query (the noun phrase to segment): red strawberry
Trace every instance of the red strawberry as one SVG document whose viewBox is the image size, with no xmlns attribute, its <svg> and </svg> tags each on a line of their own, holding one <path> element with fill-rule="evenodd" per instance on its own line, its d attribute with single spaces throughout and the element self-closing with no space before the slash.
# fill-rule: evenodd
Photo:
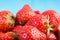
<svg viewBox="0 0 60 40">
<path fill-rule="evenodd" d="M 56 35 L 55 37 L 54 33 L 50 33 L 47 37 L 47 40 L 57 40 Z"/>
<path fill-rule="evenodd" d="M 6 10 L 2 11 L 1 10 L 0 17 L 0 30 L 7 31 L 13 29 L 11 28 L 15 28 L 14 27 L 15 20 L 13 14 L 9 11 Z"/>
<path fill-rule="evenodd" d="M 32 10 L 28 4 L 24 5 L 24 6 L 21 10 L 20 9 L 16 15 L 17 21 L 20 23 L 18 24 L 24 25 L 26 22 L 27 21 L 33 16 L 37 14 L 33 13 L 35 12 L 33 11 Z"/>
<path fill-rule="evenodd" d="M 49 24 L 54 26 L 51 27 L 55 30 L 53 31 L 56 31 L 58 26 L 59 26 L 60 22 L 59 24 L 60 21 L 58 20 L 60 20 L 59 15 L 56 11 L 52 10 L 48 10 L 44 12 L 43 11 L 43 15 L 46 15 L 44 16 L 49 17 Z"/>
<path fill-rule="evenodd" d="M 18 38 L 18 35 L 14 34 L 16 33 L 11 32 L 7 32 L 7 33 L 0 35 L 0 40 L 14 40 Z"/>
<path fill-rule="evenodd" d="M 1 11 L 0 16 L 0 30 L 5 31 L 12 30 L 10 29 L 14 28 L 14 24 L 15 22 L 13 14 L 9 11 L 5 10 L 3 11 Z"/>
<path fill-rule="evenodd" d="M 25 25 L 20 33 L 20 40 L 46 40 L 46 34 L 45 34 L 37 29 L 36 27 Z"/>
<path fill-rule="evenodd" d="M 1 30 L 0 32 L 0 36 L 4 34 Z"/>
<path fill-rule="evenodd" d="M 37 15 L 33 17 L 27 22 L 26 26 L 27 25 L 31 25 L 38 28 L 39 30 L 45 33 L 46 33 L 46 23 L 45 25 L 46 21 L 46 17 L 42 15 Z"/>
<path fill-rule="evenodd" d="M 39 10 L 35 11 L 33 11 L 37 14 L 41 14 Z"/>
<path fill-rule="evenodd" d="M 14 33 L 19 34 L 22 29 L 22 26 L 18 25 L 16 25 L 16 26 L 13 30 Z"/>
</svg>

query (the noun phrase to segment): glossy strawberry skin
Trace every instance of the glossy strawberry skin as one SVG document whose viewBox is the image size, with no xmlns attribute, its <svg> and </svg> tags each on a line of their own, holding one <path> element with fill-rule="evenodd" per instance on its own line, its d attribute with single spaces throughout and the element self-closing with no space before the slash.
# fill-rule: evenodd
<svg viewBox="0 0 60 40">
<path fill-rule="evenodd" d="M 1 10 L 0 17 L 0 30 L 3 31 L 7 31 L 12 29 L 13 27 L 14 29 L 14 25 L 15 21 L 13 17 L 14 17 L 12 13 L 10 11 L 4 10 L 2 12 Z"/>
<path fill-rule="evenodd" d="M 51 24 L 54 26 L 51 28 L 55 29 L 52 31 L 56 31 L 58 26 L 59 26 L 60 22 L 59 24 L 60 20 L 59 15 L 56 11 L 52 10 L 48 10 L 42 13 L 42 14 L 47 17 L 49 16 L 50 25 Z"/>
<path fill-rule="evenodd" d="M 45 34 L 37 29 L 36 27 L 25 25 L 20 33 L 20 40 L 42 40 L 46 40 L 46 34 Z M 43 39 L 43 38 L 44 38 L 45 39 Z"/>
<path fill-rule="evenodd" d="M 12 31 L 18 35 L 19 35 L 20 31 L 22 30 L 22 26 L 18 25 L 16 25 L 14 29 Z"/>
<path fill-rule="evenodd" d="M 33 17 L 25 24 L 27 25 L 31 25 L 37 28 L 41 31 L 45 33 L 46 33 L 46 26 L 45 22 L 46 24 L 46 20 L 45 16 L 41 15 L 37 15 Z"/>
<path fill-rule="evenodd" d="M 16 40 L 10 35 L 14 32 L 6 32 L 8 33 L 4 33 L 4 34 L 0 36 L 0 40 Z"/>
<path fill-rule="evenodd" d="M 56 35 L 55 37 L 54 33 L 50 33 L 47 37 L 47 40 L 57 40 Z"/>
<path fill-rule="evenodd" d="M 17 21 L 20 23 L 18 24 L 23 24 L 24 26 L 24 21 L 28 21 L 32 16 L 37 15 L 33 12 L 35 11 L 32 11 L 32 10 L 28 4 L 24 5 L 24 6 L 21 10 L 20 9 L 16 15 Z"/>
</svg>

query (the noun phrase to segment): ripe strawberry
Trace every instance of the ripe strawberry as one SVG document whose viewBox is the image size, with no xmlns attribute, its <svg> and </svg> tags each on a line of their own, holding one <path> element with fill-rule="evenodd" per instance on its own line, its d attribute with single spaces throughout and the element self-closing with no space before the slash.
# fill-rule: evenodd
<svg viewBox="0 0 60 40">
<path fill-rule="evenodd" d="M 16 25 L 16 26 L 13 30 L 14 33 L 19 34 L 22 29 L 22 26 L 18 25 Z"/>
<path fill-rule="evenodd" d="M 13 27 L 14 29 L 14 24 L 15 22 L 13 14 L 9 11 L 5 10 L 3 11 L 1 11 L 0 16 L 0 30 L 3 31 L 7 31 L 12 29 Z"/>
<path fill-rule="evenodd" d="M 0 35 L 0 40 L 14 40 L 18 38 L 18 37 L 15 33 L 11 32 L 7 32 L 7 33 L 2 34 L 4 35 Z"/>
<path fill-rule="evenodd" d="M 26 22 L 27 21 L 33 16 L 37 14 L 33 13 L 35 12 L 33 11 L 32 10 L 28 4 L 24 5 L 24 6 L 21 10 L 20 9 L 16 15 L 17 21 L 20 23 L 18 24 L 24 25 Z"/>
<path fill-rule="evenodd" d="M 46 40 L 46 34 L 45 34 L 37 29 L 36 27 L 25 25 L 20 33 L 20 40 Z"/>
<path fill-rule="evenodd" d="M 52 10 L 48 10 L 44 12 L 43 11 L 43 15 L 47 17 L 49 17 L 49 24 L 54 26 L 51 27 L 55 30 L 52 31 L 56 31 L 58 26 L 59 26 L 60 22 L 59 24 L 60 21 L 58 20 L 60 20 L 59 15 L 56 11 Z"/>
<path fill-rule="evenodd" d="M 37 13 L 35 14 L 40 14 L 42 13 L 38 10 L 33 12 Z"/>
<path fill-rule="evenodd" d="M 1 30 L 0 32 L 0 36 L 4 34 Z"/>
<path fill-rule="evenodd" d="M 46 17 L 42 15 L 37 15 L 33 17 L 27 22 L 26 26 L 27 25 L 31 25 L 38 28 L 39 30 L 45 33 L 46 33 L 46 23 L 45 25 L 46 21 Z"/>
<path fill-rule="evenodd" d="M 47 37 L 47 40 L 57 40 L 56 35 L 55 37 L 54 33 L 50 33 Z"/>
</svg>

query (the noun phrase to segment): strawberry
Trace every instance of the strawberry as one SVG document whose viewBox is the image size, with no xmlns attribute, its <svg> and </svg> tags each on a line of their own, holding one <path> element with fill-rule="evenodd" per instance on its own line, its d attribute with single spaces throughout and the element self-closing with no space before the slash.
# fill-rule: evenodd
<svg viewBox="0 0 60 40">
<path fill-rule="evenodd" d="M 3 33 L 5 34 L 0 35 L 0 40 L 14 40 L 18 38 L 18 35 L 14 34 L 16 33 L 10 32 L 6 32 L 8 33 Z"/>
<path fill-rule="evenodd" d="M 51 27 L 55 30 L 52 30 L 55 32 L 56 31 L 58 26 L 59 26 L 60 22 L 59 24 L 60 20 L 59 15 L 56 11 L 52 10 L 48 10 L 42 13 L 42 14 L 47 17 L 49 17 L 49 24 L 54 26 Z"/>
<path fill-rule="evenodd" d="M 46 34 L 45 34 L 37 29 L 36 27 L 25 25 L 21 31 L 19 35 L 20 36 L 20 40 L 46 40 Z"/>
<path fill-rule="evenodd" d="M 1 30 L 0 32 L 0 36 L 4 34 Z"/>
<path fill-rule="evenodd" d="M 47 40 L 57 40 L 56 35 L 55 37 L 54 33 L 50 33 L 47 37 Z"/>
<path fill-rule="evenodd" d="M 17 12 L 16 17 L 16 18 L 19 23 L 19 24 L 23 25 L 31 18 L 35 15 L 36 15 L 34 11 L 32 11 L 32 10 L 28 4 L 25 4 L 27 5 L 23 5 L 25 6 L 20 10 Z"/>
<path fill-rule="evenodd" d="M 38 10 L 34 11 L 36 14 L 40 14 L 42 13 Z"/>
<path fill-rule="evenodd" d="M 21 30 L 22 30 L 22 26 L 18 25 L 17 24 L 13 30 L 13 32 L 17 34 L 18 36 Z"/>
<path fill-rule="evenodd" d="M 45 25 L 46 21 L 46 17 L 42 15 L 37 15 L 33 17 L 25 24 L 27 25 L 31 25 L 37 28 L 41 31 L 45 33 L 46 33 L 46 23 Z"/>
<path fill-rule="evenodd" d="M 1 11 L 0 16 L 0 30 L 3 31 L 7 31 L 13 29 L 11 28 L 15 28 L 14 27 L 15 20 L 13 14 L 9 11 L 5 10 L 3 11 Z"/>
</svg>

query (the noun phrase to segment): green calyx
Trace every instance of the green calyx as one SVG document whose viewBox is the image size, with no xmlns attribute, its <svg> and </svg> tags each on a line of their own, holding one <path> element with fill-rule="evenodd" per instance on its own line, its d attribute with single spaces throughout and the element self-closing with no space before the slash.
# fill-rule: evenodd
<svg viewBox="0 0 60 40">
<path fill-rule="evenodd" d="M 17 34 L 11 33 L 11 36 L 17 40 L 19 40 L 19 36 Z"/>
</svg>

